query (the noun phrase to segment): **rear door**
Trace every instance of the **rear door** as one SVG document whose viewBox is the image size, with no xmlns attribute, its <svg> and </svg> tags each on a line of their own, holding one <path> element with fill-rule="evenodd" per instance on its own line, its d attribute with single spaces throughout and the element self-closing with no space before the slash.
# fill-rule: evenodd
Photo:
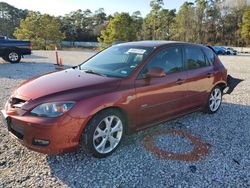
<svg viewBox="0 0 250 188">
<path fill-rule="evenodd" d="M 190 108 L 201 107 L 201 105 L 203 105 L 207 102 L 207 98 L 213 84 L 214 76 L 214 71 L 213 64 L 208 59 L 202 50 L 202 48 L 198 46 L 197 46 L 188 45 L 184 47 L 184 58 L 185 68 L 187 71 L 187 80 L 186 80 L 188 88 L 187 94 L 188 96 L 189 106 Z"/>
<path fill-rule="evenodd" d="M 162 50 L 155 55 L 143 69 L 140 74 L 138 78 L 135 82 L 136 93 L 137 99 L 137 124 L 138 128 L 143 127 L 148 124 L 155 123 L 165 119 L 176 115 L 182 112 L 186 107 L 186 102 L 185 98 L 187 94 L 187 86 L 185 81 L 187 76 L 185 71 L 183 71 L 183 60 L 182 51 L 181 47 L 169 47 Z M 149 68 L 159 68 L 163 69 L 166 73 L 166 77 L 154 78 L 145 78 L 146 73 Z"/>
</svg>

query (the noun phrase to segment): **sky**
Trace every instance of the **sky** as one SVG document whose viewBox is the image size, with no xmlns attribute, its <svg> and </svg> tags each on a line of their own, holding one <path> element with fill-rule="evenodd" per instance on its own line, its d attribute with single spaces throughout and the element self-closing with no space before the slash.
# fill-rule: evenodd
<svg viewBox="0 0 250 188">
<path fill-rule="evenodd" d="M 36 11 L 40 11 L 41 13 L 45 13 L 57 16 L 61 15 L 62 16 L 73 11 L 80 9 L 84 10 L 89 8 L 93 12 L 100 8 L 104 8 L 106 14 L 112 14 L 115 12 L 127 12 L 132 13 L 138 10 L 141 12 L 143 17 L 150 12 L 150 5 L 149 7 L 150 0 L 3 0 L 3 1 L 16 7 L 22 9 L 26 9 Z M 176 9 L 178 10 L 181 5 L 186 1 L 184 0 L 164 0 L 164 8 L 169 9 Z"/>
</svg>

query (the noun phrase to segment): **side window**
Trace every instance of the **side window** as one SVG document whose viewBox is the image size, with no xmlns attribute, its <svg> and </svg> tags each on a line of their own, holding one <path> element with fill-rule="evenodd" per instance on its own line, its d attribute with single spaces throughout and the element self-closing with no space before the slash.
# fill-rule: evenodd
<svg viewBox="0 0 250 188">
<path fill-rule="evenodd" d="M 185 50 L 184 49 L 185 57 L 185 64 L 188 69 L 198 69 L 196 68 L 206 67 L 207 65 L 204 54 L 200 48 L 198 47 L 189 46 L 184 48 Z"/>
<path fill-rule="evenodd" d="M 173 47 L 175 48 L 167 48 L 162 50 L 156 54 L 144 68 L 142 72 L 142 74 L 145 74 L 149 68 L 160 68 L 164 70 L 167 74 L 173 73 L 181 71 L 183 66 L 182 63 L 182 53 L 181 48 L 177 47 Z"/>
<path fill-rule="evenodd" d="M 204 51 L 208 61 L 208 65 L 213 65 L 214 61 L 215 58 L 214 53 L 211 49 L 207 48 L 204 48 Z"/>
</svg>

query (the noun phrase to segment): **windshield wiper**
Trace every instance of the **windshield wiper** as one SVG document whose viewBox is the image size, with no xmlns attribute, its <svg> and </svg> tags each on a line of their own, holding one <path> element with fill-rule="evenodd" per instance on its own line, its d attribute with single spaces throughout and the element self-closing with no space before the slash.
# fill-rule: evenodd
<svg viewBox="0 0 250 188">
<path fill-rule="evenodd" d="M 93 74 L 105 77 L 107 77 L 107 75 L 96 72 L 92 70 L 84 70 L 85 73 Z"/>
</svg>

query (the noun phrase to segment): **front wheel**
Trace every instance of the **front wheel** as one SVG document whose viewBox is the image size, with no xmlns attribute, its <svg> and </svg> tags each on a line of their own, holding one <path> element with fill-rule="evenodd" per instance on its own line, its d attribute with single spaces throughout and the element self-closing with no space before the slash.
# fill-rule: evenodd
<svg viewBox="0 0 250 188">
<path fill-rule="evenodd" d="M 205 108 L 205 112 L 212 114 L 217 112 L 219 109 L 221 105 L 222 101 L 222 91 L 220 87 L 218 86 L 216 86 L 211 92 L 209 96 L 209 98 L 207 104 Z"/>
<path fill-rule="evenodd" d="M 84 130 L 84 135 L 85 145 L 90 153 L 95 157 L 99 158 L 103 158 L 111 154 L 116 150 L 120 143 L 123 137 L 124 131 L 124 120 L 122 115 L 119 111 L 111 109 L 109 109 L 98 113 L 94 117 L 89 123 L 87 126 L 85 132 Z"/>
<path fill-rule="evenodd" d="M 7 59 L 5 60 L 11 63 L 19 63 L 21 59 L 21 56 L 18 52 L 14 51 L 9 51 L 5 57 L 4 59 Z"/>
</svg>

